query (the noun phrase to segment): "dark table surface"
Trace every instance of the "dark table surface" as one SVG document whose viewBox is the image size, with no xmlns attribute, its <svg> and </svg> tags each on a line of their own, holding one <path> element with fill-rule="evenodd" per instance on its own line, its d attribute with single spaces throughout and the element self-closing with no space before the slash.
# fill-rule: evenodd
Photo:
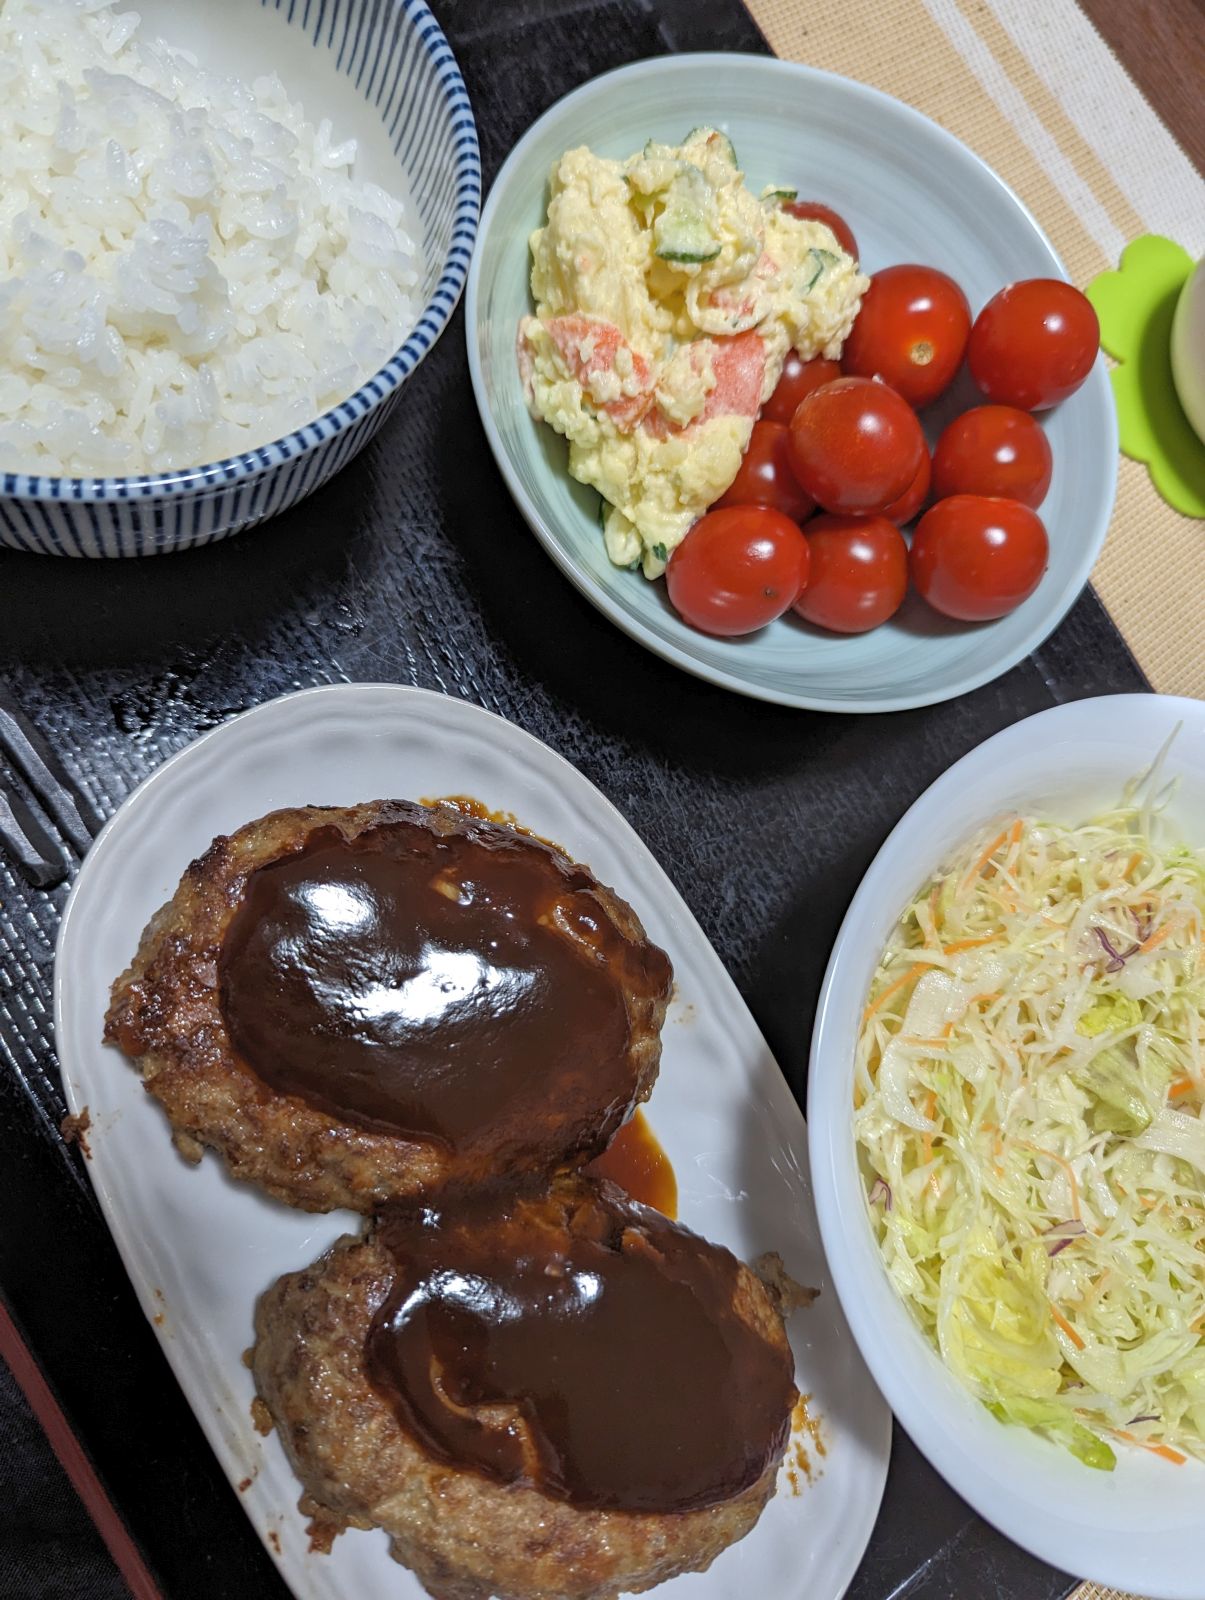
<svg viewBox="0 0 1205 1600">
<path fill-rule="evenodd" d="M 728 966 L 802 1101 L 811 1014 L 831 942 L 850 894 L 882 839 L 915 796 L 954 760 L 994 731 L 1059 700 L 1146 687 L 1138 670 L 1091 591 L 1037 653 L 998 682 L 950 704 L 884 718 L 835 717 L 767 706 L 702 684 L 654 658 L 604 620 L 559 575 L 520 520 L 488 455 L 469 386 L 460 311 L 374 445 L 328 489 L 264 529 L 193 554 L 141 563 L 66 563 L 0 552 L 0 673 L 107 814 L 162 759 L 237 712 L 289 690 L 332 681 L 387 680 L 435 688 L 496 710 L 566 755 L 630 818 L 674 879 Z M 0 1290 L 165 1600 L 237 1600 L 286 1592 L 215 1462 L 136 1303 L 77 1156 L 57 1134 L 64 1108 L 50 1025 L 53 945 L 65 890 L 32 891 L 0 867 Z M 554 100 L 586 78 L 627 61 L 675 49 L 766 49 L 737 0 L 445 0 L 437 7 L 474 99 L 488 181 L 519 134 Z M 1026 1555 L 975 1516 L 897 1429 L 882 1514 L 850 1593 L 852 1600 L 1056 1600 L 1073 1582 Z M 0 1587 L 5 1595 L 104 1600 L 126 1593 L 15 1392 L 0 1385 Z"/>
</svg>

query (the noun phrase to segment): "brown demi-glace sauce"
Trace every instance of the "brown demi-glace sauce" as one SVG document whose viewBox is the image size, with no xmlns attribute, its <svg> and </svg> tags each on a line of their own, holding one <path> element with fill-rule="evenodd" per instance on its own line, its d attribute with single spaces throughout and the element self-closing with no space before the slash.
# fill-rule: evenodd
<svg viewBox="0 0 1205 1600">
<path fill-rule="evenodd" d="M 677 1218 L 677 1182 L 671 1162 L 639 1107 L 630 1120 L 621 1127 L 607 1149 L 584 1169 L 586 1174 L 611 1180 L 625 1190 L 632 1199 L 654 1208 L 670 1219 Z"/>
<path fill-rule="evenodd" d="M 399 804 L 396 819 L 374 825 L 349 841 L 335 826 L 317 827 L 298 851 L 251 872 L 220 949 L 218 972 L 223 1017 L 236 1055 L 267 1084 L 330 1114 L 371 1129 L 430 1138 L 462 1150 L 487 1137 L 493 1148 L 519 1146 L 553 1111 L 614 1127 L 624 1118 L 632 1097 L 631 1032 L 624 989 L 650 993 L 670 982 L 669 960 L 654 945 L 627 940 L 614 924 L 589 874 L 543 842 L 467 815 L 450 828 L 435 826 L 429 811 Z"/>
<path fill-rule="evenodd" d="M 585 1172 L 614 1181 L 635 1200 L 652 1207 L 671 1219 L 676 1219 L 678 1194 L 676 1177 L 669 1159 L 641 1110 L 637 1108 L 628 1122 L 621 1126 L 608 1148 L 585 1168 Z M 526 834 L 512 813 L 491 808 L 484 802 L 472 796 L 456 794 L 423 800 L 422 804 L 448 806 L 467 816 L 508 826 Z"/>
<path fill-rule="evenodd" d="M 554 1498 L 589 1507 L 672 1513 L 716 1505 L 751 1487 L 784 1451 L 795 1394 L 790 1348 L 752 1328 L 741 1314 L 741 1270 L 736 1258 L 648 1209 L 630 1205 L 605 1185 L 567 1176 L 544 1188 L 480 1190 L 385 1211 L 376 1235 L 397 1263 L 396 1279 L 367 1336 L 368 1377 L 405 1427 L 433 1457 L 507 1483 L 530 1483 Z"/>
</svg>

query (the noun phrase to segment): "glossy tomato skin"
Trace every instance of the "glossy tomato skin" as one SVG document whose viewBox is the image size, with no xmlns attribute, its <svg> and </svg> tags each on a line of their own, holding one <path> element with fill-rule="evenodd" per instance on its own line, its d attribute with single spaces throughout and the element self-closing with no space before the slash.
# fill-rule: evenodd
<svg viewBox="0 0 1205 1600">
<path fill-rule="evenodd" d="M 965 493 L 1013 499 L 1036 510 L 1044 499 L 1051 483 L 1053 457 L 1046 435 L 1030 413 L 1009 406 L 987 405 L 969 410 L 949 423 L 938 440 L 933 459 L 933 488 L 937 499 Z"/>
<path fill-rule="evenodd" d="M 898 527 L 913 520 L 922 508 L 930 490 L 932 469 L 927 445 L 923 453 L 921 463 L 911 485 L 898 499 L 886 507 L 882 515 Z"/>
<path fill-rule="evenodd" d="M 923 408 L 943 393 L 956 375 L 963 361 L 971 328 L 970 307 L 965 295 L 952 278 L 934 268 L 903 263 L 874 273 L 842 353 L 842 368 L 847 374 L 880 378 L 914 406 Z"/>
<path fill-rule="evenodd" d="M 789 431 L 786 426 L 760 420 L 754 424 L 749 444 L 736 477 L 728 489 L 714 504 L 718 507 L 753 505 L 769 506 L 798 522 L 802 522 L 816 509 L 811 498 L 799 484 L 789 460 Z"/>
<path fill-rule="evenodd" d="M 860 257 L 856 240 L 851 228 L 837 212 L 820 202 L 795 200 L 784 202 L 783 209 L 801 220 L 816 220 L 828 226 L 835 236 L 842 249 L 856 260 Z"/>
<path fill-rule="evenodd" d="M 867 514 L 879 513 L 910 489 L 927 449 L 916 414 L 899 395 L 882 383 L 862 377 L 843 377 L 808 394 L 798 407 L 790 426 L 790 458 L 796 477 L 818 505 L 831 512 Z"/>
<path fill-rule="evenodd" d="M 809 582 L 793 608 L 805 620 L 834 632 L 853 634 L 869 631 L 895 614 L 905 598 L 908 580 L 908 550 L 898 528 L 884 516 L 860 518 L 822 513 L 809 523 L 806 533 L 811 558 Z"/>
<path fill-rule="evenodd" d="M 789 425 L 800 402 L 812 390 L 842 376 L 840 363 L 819 356 L 806 362 L 793 349 L 788 352 L 781 377 L 773 393 L 762 409 L 761 420 Z"/>
<path fill-rule="evenodd" d="M 669 599 L 682 618 L 700 631 L 719 636 L 736 636 L 757 630 L 785 612 L 794 602 L 807 582 L 810 556 L 803 534 L 793 520 L 768 507 L 745 506 L 714 509 L 700 519 L 672 554 L 666 573 Z"/>
<path fill-rule="evenodd" d="M 1016 501 L 982 496 L 958 495 L 937 502 L 922 518 L 913 535 L 909 563 L 912 581 L 925 600 L 944 615 L 964 621 L 988 621 L 1010 613 L 1035 591 L 1047 566 L 1048 542 L 1044 525 L 1034 511 Z"/>
<path fill-rule="evenodd" d="M 1099 323 L 1092 305 L 1080 291 L 1061 280 L 1037 279 L 1012 283 L 990 300 L 975 320 L 968 347 L 968 362 L 975 383 L 991 401 L 1029 411 L 1047 409 L 1077 390 L 1091 371 L 1099 345 Z"/>
</svg>

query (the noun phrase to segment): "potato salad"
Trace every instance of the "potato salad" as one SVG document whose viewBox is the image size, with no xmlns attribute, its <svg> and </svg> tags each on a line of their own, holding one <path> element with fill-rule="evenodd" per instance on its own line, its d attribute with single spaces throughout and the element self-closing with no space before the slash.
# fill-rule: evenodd
<svg viewBox="0 0 1205 1600">
<path fill-rule="evenodd" d="M 747 188 L 730 140 L 719 130 L 698 128 L 679 147 L 652 143 L 626 161 L 607 159 L 582 146 L 563 155 L 552 172 L 546 225 L 531 235 L 533 315 L 522 319 L 518 359 L 530 410 L 568 440 L 570 473 L 603 496 L 606 549 L 612 562 L 657 579 L 690 527 L 736 478 L 760 407 L 775 390 L 788 352 L 837 358 L 869 282 L 824 223 L 796 218 L 781 208 L 790 191 L 769 189 L 759 198 Z"/>
</svg>

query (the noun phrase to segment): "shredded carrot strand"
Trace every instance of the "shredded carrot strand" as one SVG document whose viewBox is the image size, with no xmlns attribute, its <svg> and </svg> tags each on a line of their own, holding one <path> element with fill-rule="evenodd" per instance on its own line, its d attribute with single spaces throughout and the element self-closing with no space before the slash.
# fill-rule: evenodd
<svg viewBox="0 0 1205 1600">
<path fill-rule="evenodd" d="M 999 935 L 992 935 L 983 937 L 958 940 L 944 947 L 944 954 L 948 956 L 962 951 L 999 942 Z"/>
<path fill-rule="evenodd" d="M 1063 1168 L 1067 1175 L 1070 1187 L 1073 1213 L 1075 1220 L 1082 1221 L 1080 1202 L 1079 1184 L 1071 1164 L 1064 1158 L 1053 1152 L 1025 1141 L 1013 1140 L 1012 1142 L 1023 1148 L 1052 1160 Z"/>
<path fill-rule="evenodd" d="M 1139 948 L 1142 954 L 1159 946 L 1170 934 L 1174 929 L 1176 918 L 1171 918 L 1142 942 Z"/>
<path fill-rule="evenodd" d="M 866 1007 L 863 1014 L 863 1024 L 891 997 L 919 975 L 929 963 L 921 962 L 915 964 L 906 972 L 890 984 L 872 1001 Z"/>
<path fill-rule="evenodd" d="M 933 1149 L 933 1135 L 932 1130 L 925 1130 L 922 1141 L 923 1159 L 926 1165 L 931 1161 Z M 936 1094 L 933 1090 L 929 1090 L 926 1097 L 925 1114 L 928 1120 L 934 1120 L 937 1107 L 937 1099 Z"/>
<path fill-rule="evenodd" d="M 1020 842 L 1024 832 L 1024 822 L 1019 816 L 1015 821 L 1009 835 L 1009 844 L 1010 852 L 1015 849 Z"/>
<path fill-rule="evenodd" d="M 1195 1086 L 1192 1079 L 1186 1076 L 1173 1081 L 1169 1088 L 1168 1094 L 1170 1099 L 1180 1098 L 1192 1092 Z"/>
<path fill-rule="evenodd" d="M 931 924 L 936 933 L 938 911 L 942 885 L 940 880 L 934 883 L 929 898 L 929 912 Z"/>
<path fill-rule="evenodd" d="M 1060 1312 L 1057 1307 L 1051 1304 L 1050 1308 L 1052 1316 L 1056 1323 L 1078 1349 L 1086 1348 L 1082 1338 L 1071 1324 Z"/>
<path fill-rule="evenodd" d="M 904 973 L 887 986 L 865 1009 L 862 1017 L 863 1025 L 891 997 L 915 978 L 929 966 L 934 964 L 932 958 L 918 961 Z M 977 939 L 956 942 L 944 949 L 943 954 L 948 955 L 961 950 L 997 941 L 993 938 Z M 976 998 L 996 998 L 996 995 L 973 997 Z"/>
<path fill-rule="evenodd" d="M 975 864 L 966 875 L 961 887 L 965 889 L 983 874 L 997 850 L 1005 843 L 1008 837 L 1008 829 L 999 834 L 988 846 Z"/>
<path fill-rule="evenodd" d="M 1127 1430 L 1118 1429 L 1114 1431 L 1117 1437 L 1136 1445 L 1176 1465 L 1184 1465 L 1188 1459 L 1185 1455 L 1169 1446 L 1158 1443 L 1152 1443 L 1142 1440 Z"/>
<path fill-rule="evenodd" d="M 1195 1206 L 1183 1201 L 1177 1200 L 1175 1204 L 1175 1212 L 1181 1215 L 1192 1215 L 1205 1217 L 1205 1209 Z M 1137 1198 L 1140 1205 L 1144 1208 L 1152 1211 L 1158 1209 L 1165 1203 L 1161 1200 L 1156 1200 L 1140 1194 Z"/>
</svg>

